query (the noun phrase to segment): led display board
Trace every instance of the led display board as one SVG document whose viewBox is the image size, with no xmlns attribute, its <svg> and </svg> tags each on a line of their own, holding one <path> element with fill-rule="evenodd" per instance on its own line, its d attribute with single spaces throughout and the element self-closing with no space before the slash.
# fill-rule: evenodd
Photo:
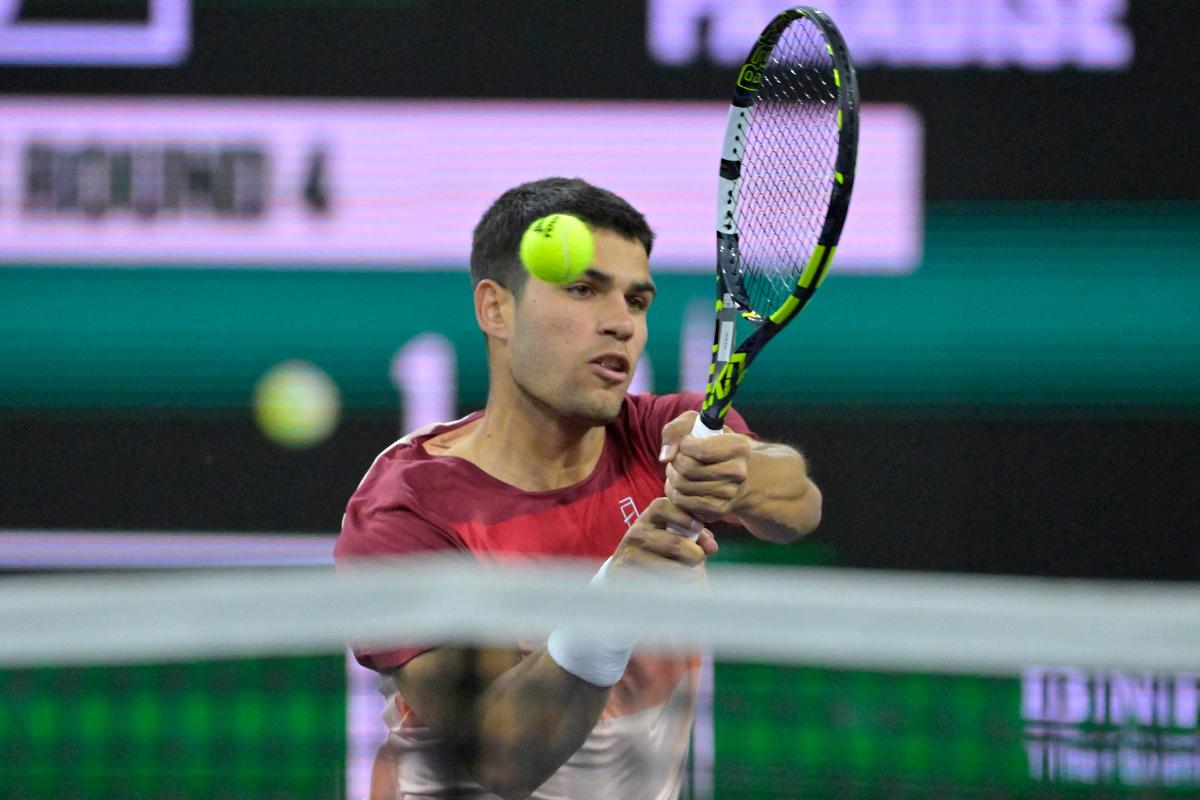
<svg viewBox="0 0 1200 800">
<path fill-rule="evenodd" d="M 718 103 L 360 102 L 273 100 L 92 99 L 42 97 L 0 100 L 0 261 L 11 263 L 161 264 L 446 267 L 462 269 L 467 263 L 473 226 L 489 203 L 511 185 L 551 175 L 581 176 L 624 195 L 645 213 L 659 235 L 654 258 L 658 269 L 708 270 L 713 257 L 717 166 L 726 107 Z M 839 254 L 839 270 L 883 273 L 912 271 L 922 259 L 922 124 L 915 112 L 900 106 L 868 106 L 864 112 L 855 200 Z"/>
</svg>

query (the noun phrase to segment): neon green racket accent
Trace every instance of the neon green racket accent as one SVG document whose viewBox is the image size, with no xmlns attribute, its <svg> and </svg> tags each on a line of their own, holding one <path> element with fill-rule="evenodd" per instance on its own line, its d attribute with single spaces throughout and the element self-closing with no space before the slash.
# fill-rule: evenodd
<svg viewBox="0 0 1200 800">
<path fill-rule="evenodd" d="M 825 267 L 822 271 L 818 279 L 816 288 L 819 288 L 830 271 L 829 267 L 832 263 L 838 247 L 834 247 L 829 249 L 828 255 L 825 262 Z"/>
<path fill-rule="evenodd" d="M 805 268 L 798 281 L 798 285 L 802 288 L 806 289 L 810 287 L 814 279 L 816 278 L 822 262 L 824 259 L 827 248 L 822 245 L 817 245 L 809 262 Z"/>
<path fill-rule="evenodd" d="M 745 375 L 744 365 L 746 358 L 745 353 L 735 353 L 729 362 L 725 364 L 718 376 L 712 383 L 712 393 L 717 401 L 727 398 L 741 381 Z"/>
<path fill-rule="evenodd" d="M 793 295 L 788 297 L 782 306 L 774 313 L 769 318 L 771 322 L 781 326 L 795 311 L 799 304 L 798 298 Z"/>
<path fill-rule="evenodd" d="M 843 173 L 839 172 L 835 172 L 835 180 L 840 184 L 844 184 L 845 180 Z"/>
<path fill-rule="evenodd" d="M 829 248 L 822 245 L 817 245 L 808 264 L 797 282 L 798 287 L 802 289 L 819 288 L 828 271 L 827 267 L 835 255 L 837 247 Z M 775 325 L 782 325 L 797 311 L 801 300 L 792 294 L 769 318 Z M 816 285 L 812 286 L 815 278 Z"/>
<path fill-rule="evenodd" d="M 840 88 L 841 86 L 840 74 L 837 68 L 833 68 L 833 75 L 836 87 Z"/>
</svg>

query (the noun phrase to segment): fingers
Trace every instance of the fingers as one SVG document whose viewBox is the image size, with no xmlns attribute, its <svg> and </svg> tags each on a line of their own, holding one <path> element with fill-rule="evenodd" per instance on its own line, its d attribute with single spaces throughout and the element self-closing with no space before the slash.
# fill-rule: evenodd
<svg viewBox="0 0 1200 800">
<path fill-rule="evenodd" d="M 679 485 L 686 483 L 727 483 L 740 487 L 749 477 L 749 466 L 748 459 L 738 459 L 709 464 L 701 463 L 681 454 L 676 459 L 674 463 L 666 465 L 666 479 Z"/>
<path fill-rule="evenodd" d="M 629 568 L 646 570 L 693 567 L 703 562 L 708 554 L 703 546 L 686 538 L 664 530 L 648 529 L 642 531 L 635 538 L 632 528 L 614 554 L 613 565 L 622 569 Z"/>
<path fill-rule="evenodd" d="M 696 418 L 696 412 L 686 412 L 665 426 L 663 432 L 663 445 L 659 455 L 660 461 L 668 463 L 668 478 L 683 479 L 696 482 L 711 481 L 729 481 L 740 485 L 747 479 L 752 445 L 749 437 L 731 432 L 704 438 L 688 435 Z M 669 472 L 673 466 L 675 473 Z"/>
<path fill-rule="evenodd" d="M 714 554 L 720 549 L 713 533 L 706 528 L 700 532 L 699 536 L 696 543 L 704 552 L 706 557 Z"/>
<path fill-rule="evenodd" d="M 688 481 L 677 475 L 667 476 L 665 494 L 674 504 L 679 505 L 679 501 L 671 495 L 672 490 L 682 497 L 712 498 L 717 501 L 731 501 L 741 493 L 744 481 L 732 480 L 706 481 Z M 687 506 L 678 506 L 685 511 L 691 513 Z"/>
<path fill-rule="evenodd" d="M 679 440 L 676 455 L 688 457 L 699 463 L 708 464 L 748 459 L 751 452 L 751 438 L 740 434 L 727 431 L 710 437 L 703 438 L 687 435 Z"/>
<path fill-rule="evenodd" d="M 711 523 L 730 515 L 741 496 L 749 476 L 751 448 L 751 439 L 740 434 L 726 433 L 706 438 L 686 436 L 679 440 L 673 459 L 666 466 L 665 496 L 676 506 L 697 519 Z"/>
<path fill-rule="evenodd" d="M 716 544 L 711 532 L 705 529 L 703 523 L 665 498 L 659 498 L 650 504 L 635 524 L 630 527 L 614 555 L 614 565 L 624 568 L 641 569 L 659 569 L 672 567 L 693 567 L 703 562 L 707 556 L 716 551 Z M 669 531 L 669 525 L 698 534 L 697 542 Z"/>
<path fill-rule="evenodd" d="M 642 514 L 639 523 L 646 523 L 650 528 L 666 530 L 670 524 L 693 533 L 699 533 L 704 527 L 703 521 L 699 520 L 672 502 L 668 498 L 662 497 L 652 502 Z"/>
<path fill-rule="evenodd" d="M 708 494 L 690 495 L 682 493 L 669 484 L 666 485 L 666 495 L 673 503 L 687 511 L 691 516 L 710 524 L 721 520 L 733 514 L 733 500 L 719 500 Z"/>
<path fill-rule="evenodd" d="M 698 413 L 694 411 L 686 411 L 665 425 L 662 432 L 662 445 L 659 455 L 659 462 L 669 462 L 673 460 L 678 452 L 680 443 L 687 436 L 694 426 Z"/>
<path fill-rule="evenodd" d="M 705 522 L 711 523 L 730 515 L 742 496 L 748 475 L 747 463 L 737 461 L 714 465 L 700 465 L 681 455 L 675 463 L 667 466 L 664 494 L 676 506 L 692 516 Z"/>
</svg>

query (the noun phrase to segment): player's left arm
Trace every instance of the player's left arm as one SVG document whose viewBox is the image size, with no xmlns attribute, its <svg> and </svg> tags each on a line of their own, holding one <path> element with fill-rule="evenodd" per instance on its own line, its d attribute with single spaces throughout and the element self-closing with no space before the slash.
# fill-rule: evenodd
<svg viewBox="0 0 1200 800">
<path fill-rule="evenodd" d="M 665 494 L 675 505 L 706 523 L 725 520 L 744 526 L 757 538 L 780 543 L 791 542 L 815 529 L 821 521 L 822 494 L 808 474 L 806 461 L 800 453 L 787 445 L 758 442 L 748 436 L 730 431 L 708 438 L 699 438 L 689 435 L 697 412 L 685 412 L 663 428 L 661 460 L 667 463 Z"/>
</svg>

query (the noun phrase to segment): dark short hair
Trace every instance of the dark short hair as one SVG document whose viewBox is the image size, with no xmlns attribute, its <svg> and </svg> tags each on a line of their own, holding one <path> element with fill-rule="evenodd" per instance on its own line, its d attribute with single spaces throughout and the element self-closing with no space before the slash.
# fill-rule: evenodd
<svg viewBox="0 0 1200 800">
<path fill-rule="evenodd" d="M 470 264 L 472 286 L 484 279 L 492 279 L 519 297 L 524 288 L 528 272 L 520 264 L 518 252 L 521 237 L 530 224 L 538 218 L 555 213 L 567 213 L 578 217 L 593 228 L 609 230 L 642 244 L 649 257 L 655 235 L 642 214 L 625 200 L 612 192 L 595 186 L 581 179 L 552 177 L 516 186 L 504 192 L 483 215 L 474 230 Z"/>
</svg>

